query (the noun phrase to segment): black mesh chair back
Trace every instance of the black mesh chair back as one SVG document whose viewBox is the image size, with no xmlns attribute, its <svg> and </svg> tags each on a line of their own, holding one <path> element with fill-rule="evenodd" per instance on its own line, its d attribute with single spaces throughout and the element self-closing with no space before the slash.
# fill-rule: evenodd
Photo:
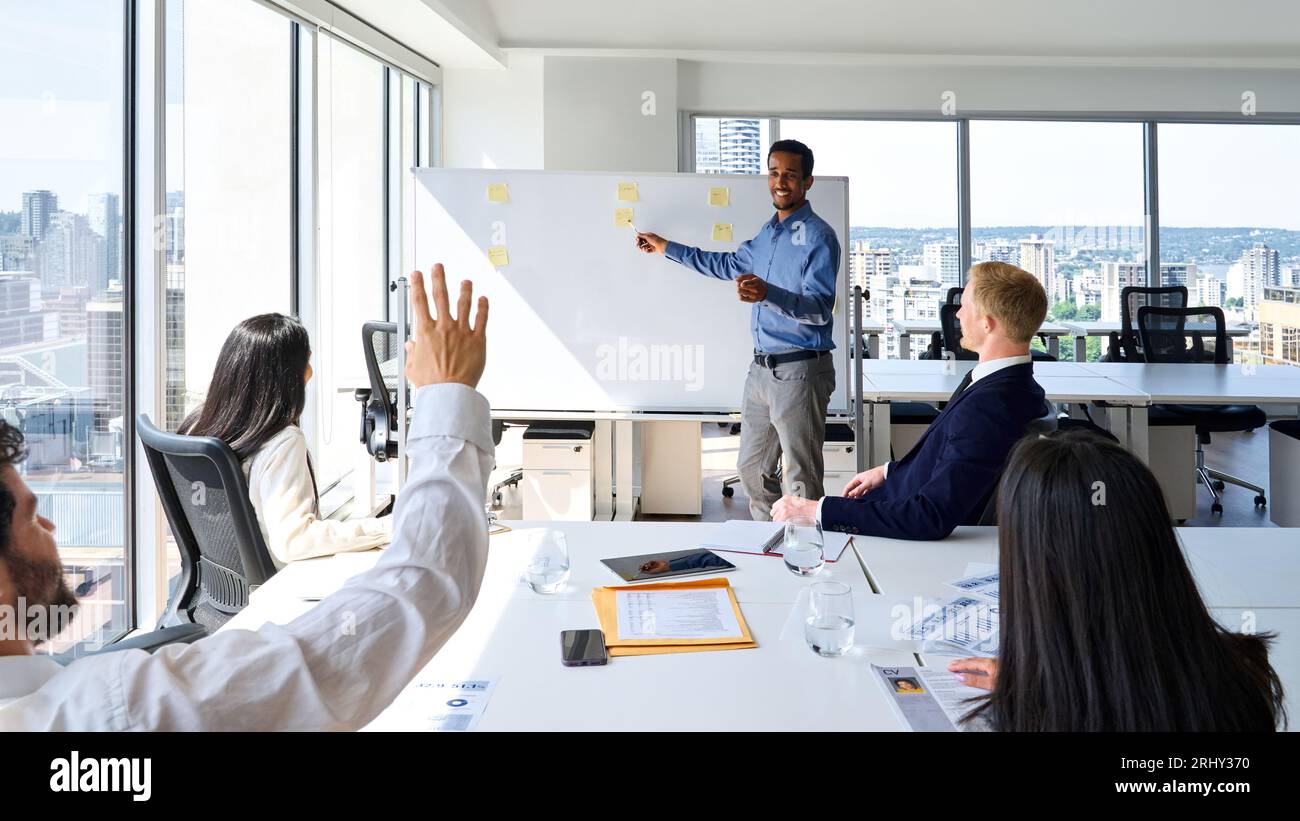
<svg viewBox="0 0 1300 821">
<path fill-rule="evenodd" d="M 961 302 L 961 297 L 964 289 L 960 287 L 952 287 L 948 289 L 946 296 L 945 304 L 955 305 L 960 306 Z"/>
<path fill-rule="evenodd" d="M 264 540 L 248 492 L 247 481 L 235 453 L 220 439 L 167 433 L 157 429 L 143 413 L 137 419 L 137 428 L 160 498 L 182 559 L 181 577 L 165 620 L 197 623 L 214 632 L 248 604 L 250 590 L 266 581 L 277 571 Z"/>
<path fill-rule="evenodd" d="M 1128 286 L 1121 290 L 1120 306 L 1121 312 L 1121 331 L 1111 335 L 1109 361 L 1145 362 L 1142 352 L 1141 342 L 1137 324 L 1137 313 L 1141 307 L 1183 308 L 1188 305 L 1188 292 L 1185 286 L 1150 287 Z"/>
<path fill-rule="evenodd" d="M 975 352 L 963 349 L 960 344 L 962 334 L 960 322 L 957 316 L 960 307 L 960 303 L 948 302 L 940 306 L 939 315 L 941 330 L 942 344 L 944 351 L 951 353 L 955 359 L 968 361 L 978 360 L 979 356 Z"/>
<path fill-rule="evenodd" d="M 399 375 L 397 371 L 398 346 L 402 344 L 397 332 L 397 323 L 391 322 L 372 321 L 362 324 L 363 350 L 370 388 L 367 404 L 363 411 L 361 438 L 370 453 L 381 461 L 396 456 L 396 434 L 399 427 L 396 407 Z"/>
<path fill-rule="evenodd" d="M 1225 317 L 1221 309 L 1214 307 L 1160 307 L 1142 306 L 1137 311 L 1138 330 L 1143 353 L 1147 362 L 1228 364 Z"/>
</svg>

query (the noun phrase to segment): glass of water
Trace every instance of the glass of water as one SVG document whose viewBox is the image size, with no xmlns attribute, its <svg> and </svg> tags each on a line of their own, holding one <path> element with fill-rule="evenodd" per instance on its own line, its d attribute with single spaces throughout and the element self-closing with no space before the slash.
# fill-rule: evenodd
<svg viewBox="0 0 1300 821">
<path fill-rule="evenodd" d="M 821 582 L 810 585 L 808 611 L 805 623 L 805 638 L 810 647 L 819 655 L 833 657 L 844 655 L 853 645 L 855 620 L 850 586 L 837 582 Z"/>
<path fill-rule="evenodd" d="M 556 592 L 564 586 L 570 576 L 570 562 L 565 537 L 562 532 L 553 530 L 543 530 L 529 534 L 530 557 L 524 573 L 525 580 L 535 593 L 551 594 Z"/>
<path fill-rule="evenodd" d="M 787 568 L 796 575 L 809 576 L 819 573 L 824 565 L 823 533 L 820 526 L 814 519 L 807 517 L 795 517 L 786 521 L 782 554 Z"/>
</svg>

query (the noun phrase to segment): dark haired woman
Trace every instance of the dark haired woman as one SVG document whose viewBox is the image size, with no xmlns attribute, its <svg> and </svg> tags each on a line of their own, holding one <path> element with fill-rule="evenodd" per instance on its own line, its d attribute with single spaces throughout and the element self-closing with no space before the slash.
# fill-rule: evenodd
<svg viewBox="0 0 1300 821">
<path fill-rule="evenodd" d="M 991 690 L 970 717 L 981 716 L 1001 731 L 1272 731 L 1285 720 L 1281 682 L 1266 657 L 1270 636 L 1243 635 L 1227 631 L 1214 621 L 1201 598 L 1177 540 L 1161 490 L 1148 467 L 1118 444 L 1083 431 L 1046 438 L 1026 438 L 1015 447 L 1001 481 L 997 502 L 1000 554 L 1000 654 L 998 659 L 962 659 L 949 665 L 967 684 Z"/>
<path fill-rule="evenodd" d="M 249 492 L 265 541 L 278 567 L 297 560 L 372 548 L 390 542 L 392 517 L 337 521 L 320 518 L 317 489 L 304 434 L 299 425 L 306 399 L 306 383 L 312 377 L 310 344 L 306 330 L 296 319 L 275 313 L 255 316 L 237 325 L 223 344 L 205 402 L 182 422 L 180 433 L 218 438 L 227 443 L 239 458 L 248 479 Z"/>
</svg>

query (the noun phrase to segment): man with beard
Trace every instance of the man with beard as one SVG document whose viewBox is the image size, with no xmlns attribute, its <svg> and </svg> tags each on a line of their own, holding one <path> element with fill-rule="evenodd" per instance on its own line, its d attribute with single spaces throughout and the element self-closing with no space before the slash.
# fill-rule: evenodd
<svg viewBox="0 0 1300 821">
<path fill-rule="evenodd" d="M 431 275 L 436 317 L 431 316 L 422 274 L 412 274 L 414 327 L 406 374 L 415 389 L 416 412 L 407 437 L 412 469 L 396 503 L 393 541 L 376 565 L 287 625 L 269 624 L 256 631 L 226 630 L 189 645 L 169 645 L 151 655 L 139 649 L 86 656 L 64 668 L 48 657 L 33 655 L 33 641 L 27 636 L 0 637 L 0 730 L 339 730 L 360 728 L 375 718 L 457 630 L 475 601 L 487 562 L 488 537 L 483 505 L 493 452 L 488 402 L 474 389 L 485 367 L 487 300 L 480 298 L 473 328 L 469 324 L 472 284 L 462 281 L 456 317 L 451 314 L 442 265 Z M 36 514 L 36 500 L 14 467 L 22 458 L 22 435 L 14 428 L 0 422 L 0 609 L 33 611 L 73 601 L 63 582 L 52 523 Z"/>
</svg>

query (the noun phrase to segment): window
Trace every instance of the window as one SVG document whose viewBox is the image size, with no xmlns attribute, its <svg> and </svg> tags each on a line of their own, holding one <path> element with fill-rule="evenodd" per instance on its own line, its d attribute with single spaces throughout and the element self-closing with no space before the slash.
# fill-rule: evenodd
<svg viewBox="0 0 1300 821">
<path fill-rule="evenodd" d="M 1189 298 L 1201 304 L 1222 305 L 1228 321 L 1253 325 L 1270 312 L 1285 316 L 1283 305 L 1271 306 L 1265 289 L 1300 285 L 1300 210 L 1295 201 L 1300 188 L 1300 126 L 1260 124 L 1160 124 L 1158 128 L 1160 246 L 1163 271 L 1173 266 L 1186 277 L 1169 284 L 1188 284 Z M 1240 339 L 1233 349 L 1239 354 L 1252 348 L 1250 341 Z M 1274 344 L 1261 333 L 1261 349 Z"/>
<path fill-rule="evenodd" d="M 896 358 L 900 353 L 898 326 L 906 327 L 907 320 L 937 322 L 939 308 L 946 296 L 946 289 L 960 284 L 957 218 L 957 126 L 951 122 L 805 120 L 781 120 L 781 136 L 802 141 L 815 152 L 814 174 L 849 177 L 850 212 L 849 285 L 859 285 L 871 295 L 866 318 L 887 326 L 881 341 L 881 357 Z M 929 333 L 913 336 L 912 357 L 923 351 Z"/>
<path fill-rule="evenodd" d="M 74 624 L 43 648 L 55 653 L 111 640 L 130 628 L 130 565 L 125 545 L 124 438 L 126 385 L 124 308 L 129 284 L 124 283 L 123 121 L 123 4 L 81 0 L 53 0 L 42 3 L 8 4 L 0 31 L 0 124 L 0 249 L 0 417 L 25 432 L 30 455 L 20 469 L 38 499 L 38 512 L 57 523 L 56 540 L 68 585 L 81 596 L 83 607 Z"/>
<path fill-rule="evenodd" d="M 694 121 L 695 139 L 695 170 L 700 173 L 734 173 L 757 174 L 766 173 L 766 152 L 772 141 L 772 121 L 761 119 L 696 117 Z"/>
<path fill-rule="evenodd" d="M 1119 321 L 1119 290 L 1127 284 L 1146 284 L 1144 245 L 1145 206 L 1142 125 L 1136 123 L 1032 121 L 973 121 L 970 126 L 971 178 L 972 263 L 997 259 L 1015 264 L 1038 277 L 1049 295 L 1049 320 L 1096 319 Z M 1089 358 L 1100 354 L 1100 338 L 1089 339 Z M 1061 357 L 1070 358 L 1073 352 L 1062 346 Z"/>
<path fill-rule="evenodd" d="M 318 200 L 319 222 L 318 262 L 319 296 L 313 344 L 317 376 L 312 385 L 318 408 L 317 474 L 322 490 L 351 471 L 366 455 L 358 440 L 359 408 L 353 390 L 368 384 L 362 353 L 360 328 L 365 321 L 385 319 L 387 273 L 385 263 L 388 238 L 385 233 L 385 67 L 378 61 L 327 35 L 318 35 Z"/>
</svg>

